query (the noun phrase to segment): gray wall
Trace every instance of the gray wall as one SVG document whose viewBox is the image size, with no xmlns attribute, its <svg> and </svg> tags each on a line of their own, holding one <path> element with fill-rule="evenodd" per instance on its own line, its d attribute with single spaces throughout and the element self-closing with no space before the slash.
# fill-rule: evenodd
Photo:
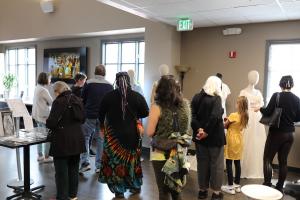
<svg viewBox="0 0 300 200">
<path fill-rule="evenodd" d="M 196 92 L 199 92 L 208 76 L 213 75 L 219 72 L 223 74 L 224 82 L 229 85 L 232 93 L 229 97 L 227 105 L 228 113 L 234 111 L 235 100 L 241 89 L 245 88 L 248 84 L 247 75 L 250 70 L 257 70 L 260 75 L 260 80 L 257 86 L 263 93 L 266 49 L 266 40 L 300 39 L 300 21 L 294 21 L 290 22 L 283 22 L 243 25 L 236 25 L 244 30 L 241 35 L 227 36 L 222 36 L 222 30 L 225 27 L 199 28 L 189 32 L 182 33 L 181 54 L 181 63 L 189 65 L 192 69 L 186 75 L 184 83 L 184 93 L 190 100 Z M 297 128 L 295 136 L 295 141 L 289 157 L 289 165 L 300 168 L 300 159 L 299 155 L 300 145 L 300 130 Z M 228 53 L 233 50 L 237 51 L 237 59 L 232 59 L 228 58 Z"/>
</svg>

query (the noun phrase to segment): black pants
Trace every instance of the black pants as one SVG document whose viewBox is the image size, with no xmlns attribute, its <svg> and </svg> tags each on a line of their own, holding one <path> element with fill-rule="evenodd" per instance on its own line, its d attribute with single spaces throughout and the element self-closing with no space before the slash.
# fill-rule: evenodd
<svg viewBox="0 0 300 200">
<path fill-rule="evenodd" d="M 77 196 L 78 186 L 79 164 L 80 159 L 80 155 L 74 155 L 76 156 L 60 157 L 54 157 L 55 175 L 56 186 L 57 194 L 56 199 L 59 200 L 69 200 L 69 198 L 73 198 Z"/>
<path fill-rule="evenodd" d="M 226 166 L 228 181 L 228 185 L 233 185 L 233 175 L 232 164 L 232 160 L 226 159 Z M 235 176 L 234 183 L 236 184 L 240 184 L 241 168 L 240 160 L 234 160 L 235 170 Z"/>
<path fill-rule="evenodd" d="M 277 190 L 278 189 L 282 189 L 285 180 L 287 175 L 287 158 L 294 140 L 294 138 L 293 133 L 289 132 L 290 133 L 274 133 L 270 132 L 268 135 L 265 146 L 264 153 L 264 183 L 262 184 L 266 185 L 271 186 L 272 170 L 272 162 L 276 153 L 278 154 L 279 170 L 279 174 L 278 181 L 276 185 Z"/>
<path fill-rule="evenodd" d="M 152 161 L 152 163 L 154 170 L 159 193 L 159 200 L 169 200 L 171 194 L 171 199 L 174 200 L 181 200 L 181 198 L 180 193 L 179 193 L 168 188 L 169 187 L 164 184 L 164 179 L 165 175 L 164 174 L 161 170 L 163 167 L 166 161 Z"/>
</svg>

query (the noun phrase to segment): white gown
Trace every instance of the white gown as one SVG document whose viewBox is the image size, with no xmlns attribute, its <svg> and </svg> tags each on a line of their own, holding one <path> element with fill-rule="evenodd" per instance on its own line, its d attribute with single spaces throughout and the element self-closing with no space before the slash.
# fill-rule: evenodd
<svg viewBox="0 0 300 200">
<path fill-rule="evenodd" d="M 249 119 L 247 128 L 245 129 L 243 137 L 244 141 L 244 147 L 241 162 L 241 178 L 263 178 L 263 157 L 264 149 L 266 138 L 266 133 L 264 125 L 259 122 L 261 116 L 261 112 L 254 112 L 254 108 L 257 108 L 263 106 L 263 99 L 262 95 L 260 91 L 255 89 L 250 93 L 245 89 L 240 92 L 240 96 L 246 96 L 248 100 L 249 115 Z"/>
</svg>

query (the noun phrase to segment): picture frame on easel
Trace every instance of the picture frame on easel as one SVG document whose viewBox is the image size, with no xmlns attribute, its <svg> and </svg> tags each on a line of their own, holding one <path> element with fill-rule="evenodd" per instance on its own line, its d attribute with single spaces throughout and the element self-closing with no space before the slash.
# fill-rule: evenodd
<svg viewBox="0 0 300 200">
<path fill-rule="evenodd" d="M 0 114 L 0 136 L 3 137 L 11 136 L 15 135 L 15 132 L 14 119 L 11 111 L 1 111 Z"/>
</svg>

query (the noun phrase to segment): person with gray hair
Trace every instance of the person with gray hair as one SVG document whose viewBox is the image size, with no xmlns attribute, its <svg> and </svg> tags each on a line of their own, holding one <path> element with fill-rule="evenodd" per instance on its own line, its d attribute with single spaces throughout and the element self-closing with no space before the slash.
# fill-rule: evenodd
<svg viewBox="0 0 300 200">
<path fill-rule="evenodd" d="M 82 99 L 84 104 L 86 120 L 82 127 L 84 133 L 86 149 L 89 150 L 90 148 L 90 139 L 95 137 L 96 141 L 96 145 L 95 172 L 99 173 L 101 165 L 101 159 L 103 147 L 103 140 L 100 136 L 100 132 L 99 127 L 100 127 L 98 118 L 99 118 L 100 105 L 103 97 L 105 94 L 113 90 L 113 86 L 106 80 L 105 81 L 106 70 L 104 65 L 99 65 L 95 67 L 94 78 L 87 80 L 85 85 L 82 91 Z M 80 174 L 91 169 L 89 157 L 91 152 L 87 151 L 81 155 L 81 161 Z"/>
<path fill-rule="evenodd" d="M 225 136 L 222 116 L 224 111 L 223 110 L 221 100 L 221 79 L 215 76 L 210 76 L 207 80 L 201 91 L 193 97 L 191 105 L 192 109 L 192 121 L 191 125 L 193 130 L 193 141 L 195 142 L 196 146 L 197 168 L 199 188 L 198 199 L 206 199 L 208 195 L 208 190 L 210 186 L 213 191 L 211 200 L 222 200 L 224 195 L 220 192 L 223 181 L 224 159 L 224 154 Z"/>
<path fill-rule="evenodd" d="M 64 200 L 68 199 L 75 200 L 77 199 L 78 183 L 79 168 L 80 154 L 86 151 L 84 138 L 81 126 L 85 121 L 83 105 L 81 99 L 75 95 L 73 95 L 68 85 L 61 81 L 54 83 L 53 87 L 56 98 L 53 103 L 48 119 L 46 121 L 46 125 L 52 132 L 50 139 L 50 148 L 49 155 L 53 156 L 54 160 L 56 189 L 57 190 L 56 199 L 58 200 Z"/>
</svg>

